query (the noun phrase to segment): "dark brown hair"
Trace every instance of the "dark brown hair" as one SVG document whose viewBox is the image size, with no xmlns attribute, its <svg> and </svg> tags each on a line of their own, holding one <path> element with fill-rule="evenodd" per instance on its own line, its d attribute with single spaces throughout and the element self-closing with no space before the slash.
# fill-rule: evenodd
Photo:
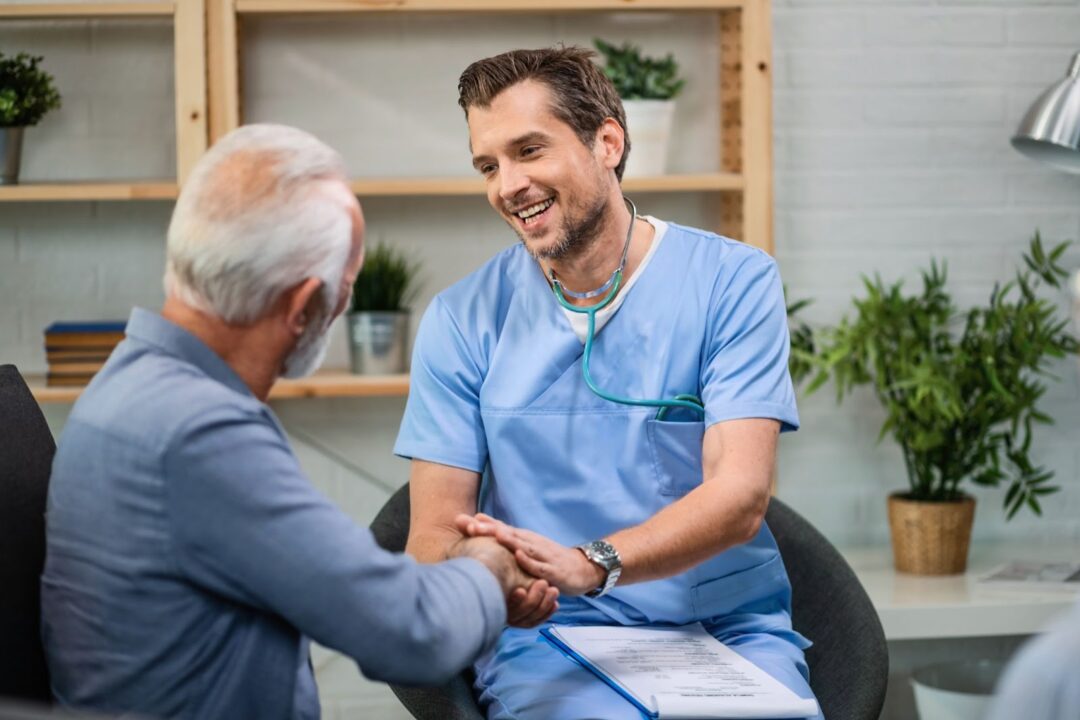
<svg viewBox="0 0 1080 720">
<path fill-rule="evenodd" d="M 554 100 L 551 110 L 556 117 L 567 124 L 587 147 L 593 147 L 597 131 L 607 118 L 613 118 L 623 129 L 625 138 L 622 158 L 615 170 L 617 178 L 621 180 L 630 148 L 623 105 L 612 83 L 592 60 L 596 53 L 583 48 L 560 46 L 534 50 L 515 50 L 474 62 L 462 74 L 459 80 L 459 104 L 467 115 L 471 107 L 487 108 L 498 94 L 514 85 L 527 80 L 541 82 L 550 89 Z"/>
</svg>

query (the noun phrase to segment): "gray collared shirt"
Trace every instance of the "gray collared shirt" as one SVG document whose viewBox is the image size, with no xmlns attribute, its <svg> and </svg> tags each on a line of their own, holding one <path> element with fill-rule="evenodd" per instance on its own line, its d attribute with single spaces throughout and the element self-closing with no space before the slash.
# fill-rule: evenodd
<svg viewBox="0 0 1080 720">
<path fill-rule="evenodd" d="M 493 644 L 505 620 L 505 604 L 497 581 L 481 564 L 466 558 L 430 566 L 378 549 L 369 530 L 356 524 L 308 483 L 275 417 L 220 357 L 195 337 L 151 311 L 135 309 L 123 341 L 74 406 L 61 437 L 53 468 L 47 514 L 47 559 L 42 581 L 43 634 L 55 697 L 66 705 L 167 717 L 206 718 L 314 718 L 320 714 L 306 636 L 353 657 L 368 678 L 409 683 L 442 682 Z"/>
</svg>

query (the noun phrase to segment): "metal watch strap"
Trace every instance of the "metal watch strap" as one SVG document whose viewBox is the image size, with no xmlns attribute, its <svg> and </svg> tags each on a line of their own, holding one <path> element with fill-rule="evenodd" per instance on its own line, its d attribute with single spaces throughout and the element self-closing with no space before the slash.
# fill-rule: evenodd
<svg viewBox="0 0 1080 720">
<path fill-rule="evenodd" d="M 616 585 L 622 570 L 622 561 L 616 549 L 609 543 L 603 540 L 596 540 L 576 547 L 589 561 L 599 566 L 606 571 L 607 575 L 603 583 L 595 589 L 585 593 L 585 597 L 597 598 L 606 594 Z"/>
</svg>

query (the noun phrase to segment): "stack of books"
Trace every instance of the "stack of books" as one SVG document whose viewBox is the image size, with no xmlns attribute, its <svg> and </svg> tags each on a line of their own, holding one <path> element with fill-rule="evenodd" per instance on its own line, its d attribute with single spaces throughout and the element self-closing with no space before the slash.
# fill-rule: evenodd
<svg viewBox="0 0 1080 720">
<path fill-rule="evenodd" d="M 124 339 L 125 321 L 111 322 L 59 322 L 51 324 L 44 332 L 48 370 L 46 381 L 47 386 L 84 386 L 103 365 L 117 344 Z"/>
</svg>

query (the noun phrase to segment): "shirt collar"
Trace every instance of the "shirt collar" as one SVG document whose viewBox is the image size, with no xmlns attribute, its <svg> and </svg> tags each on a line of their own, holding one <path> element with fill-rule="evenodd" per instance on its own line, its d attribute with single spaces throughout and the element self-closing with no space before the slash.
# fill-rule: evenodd
<svg viewBox="0 0 1080 720">
<path fill-rule="evenodd" d="M 195 366 L 211 378 L 242 394 L 253 396 L 250 389 L 229 365 L 214 351 L 194 335 L 155 312 L 136 307 L 132 310 L 125 332 L 128 337 L 156 347 L 166 353 Z"/>
</svg>

